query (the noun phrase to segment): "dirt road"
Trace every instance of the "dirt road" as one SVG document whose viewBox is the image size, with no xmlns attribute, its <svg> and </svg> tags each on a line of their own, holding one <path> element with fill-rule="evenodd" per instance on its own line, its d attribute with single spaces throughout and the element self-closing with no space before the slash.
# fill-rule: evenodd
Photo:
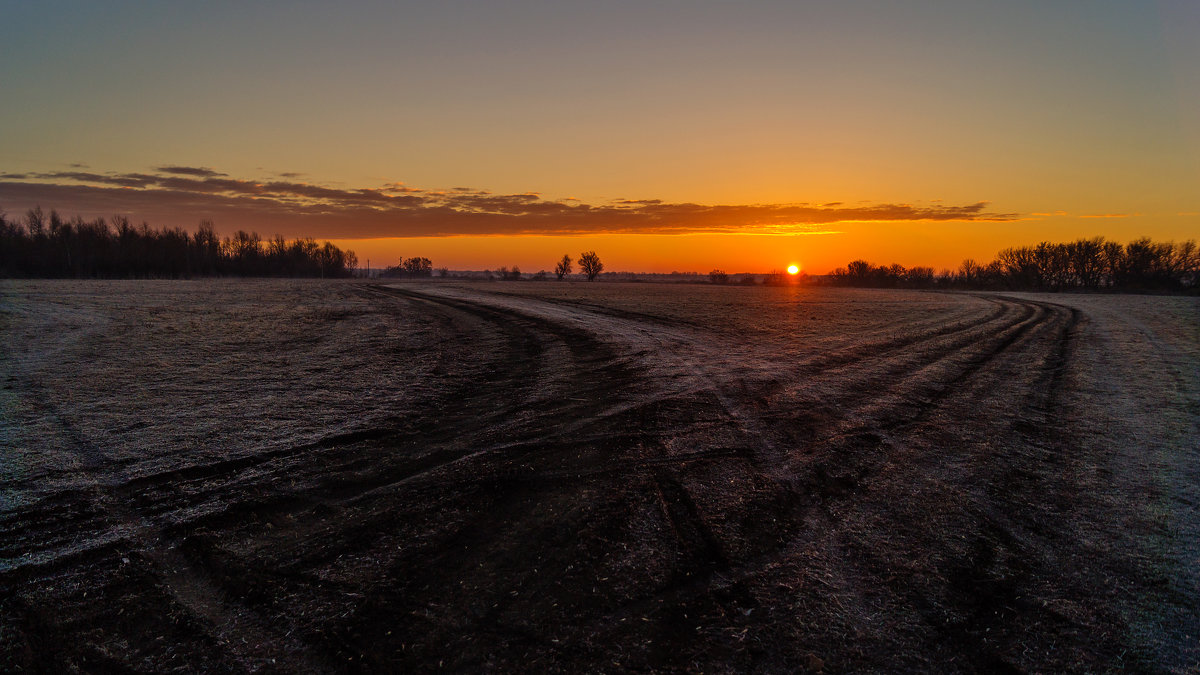
<svg viewBox="0 0 1200 675">
<path fill-rule="evenodd" d="M 142 287 L 121 302 L 86 286 L 6 287 L 2 316 L 12 347 L 0 360 L 5 386 L 3 508 L 0 512 L 0 660 L 7 669 L 459 670 L 956 671 L 1136 669 L 1183 672 L 1200 665 L 1200 307 L 1196 299 L 772 289 L 656 289 L 600 284 L 334 284 L 286 286 Z"/>
</svg>

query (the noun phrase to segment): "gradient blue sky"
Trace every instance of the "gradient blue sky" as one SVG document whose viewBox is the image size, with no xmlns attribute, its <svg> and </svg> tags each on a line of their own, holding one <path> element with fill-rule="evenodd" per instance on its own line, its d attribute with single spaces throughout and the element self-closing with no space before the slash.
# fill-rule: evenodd
<svg viewBox="0 0 1200 675">
<path fill-rule="evenodd" d="M 879 2 L 351 3 L 0 2 L 0 174 L 0 207 L 17 214 L 35 202 L 91 216 L 122 212 L 157 223 L 189 226 L 214 217 L 220 230 L 243 227 L 348 241 L 363 254 L 417 253 L 415 235 L 459 235 L 423 243 L 451 267 L 487 266 L 491 250 L 530 258 L 495 261 L 531 268 L 566 242 L 608 247 L 613 267 L 646 269 L 771 268 L 776 255 L 803 260 L 817 273 L 857 254 L 885 263 L 949 265 L 966 256 L 988 259 L 999 247 L 1080 236 L 1188 238 L 1200 231 L 1200 2 Z M 163 167 L 206 168 L 241 185 L 275 182 L 331 189 L 318 205 L 294 191 L 220 191 L 215 184 L 120 186 L 96 178 L 159 174 Z M 364 209 L 334 193 L 389 189 L 388 196 L 425 198 Z M 454 190 L 502 196 L 494 202 L 453 199 Z M 519 246 L 480 235 L 523 234 Z M 514 206 L 532 191 L 540 210 Z M 653 211 L 616 200 L 658 200 Z M 676 247 L 662 234 L 700 238 Z M 737 264 L 721 259 L 738 249 Z"/>
</svg>

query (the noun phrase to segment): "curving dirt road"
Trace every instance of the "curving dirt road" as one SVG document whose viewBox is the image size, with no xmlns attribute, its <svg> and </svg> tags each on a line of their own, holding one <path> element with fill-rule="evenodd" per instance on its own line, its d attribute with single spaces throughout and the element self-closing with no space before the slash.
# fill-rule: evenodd
<svg viewBox="0 0 1200 675">
<path fill-rule="evenodd" d="M 0 516 L 0 661 L 9 670 L 441 670 L 954 671 L 1136 669 L 1183 672 L 1200 665 L 1200 456 L 1200 315 L 1196 299 L 977 295 L 755 288 L 710 290 L 608 289 L 549 284 L 327 284 L 312 311 L 281 312 L 254 348 L 222 339 L 217 318 L 171 337 L 193 295 L 155 305 L 156 286 L 128 307 L 55 288 L 5 288 L 4 328 L 16 347 L 0 358 L 5 380 L 4 501 Z M 114 326 L 123 316 L 151 335 L 125 348 L 165 348 L 121 365 Z M 66 318 L 84 315 L 44 345 L 22 339 Z M 222 400 L 220 424 L 202 407 Z"/>
</svg>

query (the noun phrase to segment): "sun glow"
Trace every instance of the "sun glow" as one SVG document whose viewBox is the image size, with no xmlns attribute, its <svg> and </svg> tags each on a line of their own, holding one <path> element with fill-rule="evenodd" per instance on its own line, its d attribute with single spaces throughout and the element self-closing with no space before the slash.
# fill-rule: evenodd
<svg viewBox="0 0 1200 675">
<path fill-rule="evenodd" d="M 792 275 L 796 275 L 799 271 L 799 266 L 792 263 L 787 269 L 788 274 Z"/>
</svg>

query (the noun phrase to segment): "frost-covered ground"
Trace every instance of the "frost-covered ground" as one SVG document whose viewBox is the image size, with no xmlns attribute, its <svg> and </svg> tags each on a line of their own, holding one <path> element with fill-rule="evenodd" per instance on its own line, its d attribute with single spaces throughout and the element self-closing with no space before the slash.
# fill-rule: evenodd
<svg viewBox="0 0 1200 675">
<path fill-rule="evenodd" d="M 28 669 L 244 669 L 826 670 L 1186 670 L 1200 666 L 1200 300 L 1174 297 L 934 293 L 873 290 L 608 284 L 205 280 L 188 282 L 4 282 L 0 287 L 0 459 L 0 664 Z"/>
</svg>

